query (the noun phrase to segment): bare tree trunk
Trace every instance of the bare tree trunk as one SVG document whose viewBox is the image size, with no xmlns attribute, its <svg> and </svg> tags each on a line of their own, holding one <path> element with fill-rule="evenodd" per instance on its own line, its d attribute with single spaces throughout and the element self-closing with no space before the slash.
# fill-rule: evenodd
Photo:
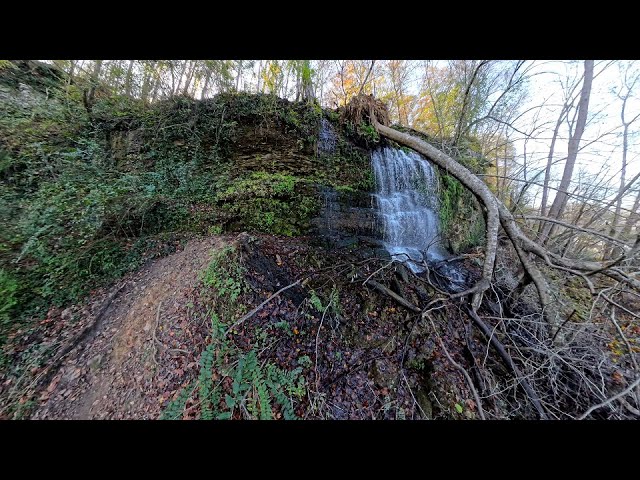
<svg viewBox="0 0 640 480">
<path fill-rule="evenodd" d="M 587 227 L 591 225 L 596 221 L 602 217 L 619 199 L 623 197 L 626 193 L 640 178 L 640 172 L 639 172 L 622 188 L 614 198 L 603 207 L 599 209 L 585 225 Z"/>
<path fill-rule="evenodd" d="M 364 88 L 368 81 L 368 79 L 371 73 L 375 63 L 375 60 L 372 60 L 371 64 L 369 68 L 362 84 L 361 85 L 357 95 L 359 95 L 362 93 Z"/>
<path fill-rule="evenodd" d="M 100 76 L 103 64 L 103 60 L 96 60 L 96 61 L 93 72 L 91 78 L 93 82 L 97 84 L 99 77 Z"/>
<path fill-rule="evenodd" d="M 191 61 L 187 76 L 185 80 L 185 84 L 183 88 L 182 94 L 187 96 L 195 70 L 196 65 L 196 61 L 194 60 L 195 61 Z"/>
<path fill-rule="evenodd" d="M 624 241 L 630 234 L 632 228 L 637 225 L 640 220 L 640 189 L 638 192 L 632 208 L 632 211 L 627 218 L 621 236 Z"/>
<path fill-rule="evenodd" d="M 464 94 L 463 103 L 459 119 L 456 128 L 454 136 L 454 144 L 457 144 L 462 134 L 462 126 L 464 121 L 464 117 L 469 104 L 470 96 L 471 89 L 480 70 L 488 61 L 483 61 L 475 68 L 470 81 L 467 86 Z"/>
<path fill-rule="evenodd" d="M 175 66 L 173 61 L 169 61 L 168 63 L 171 76 L 171 93 L 173 96 L 173 94 L 175 90 Z"/>
<path fill-rule="evenodd" d="M 562 109 L 555 126 L 549 151 L 543 184 L 542 196 L 540 214 L 542 216 L 546 216 L 547 214 L 548 191 L 549 192 L 548 186 L 550 179 L 551 168 L 553 163 L 553 158 L 555 147 L 555 145 L 560 128 L 566 114 L 568 105 L 566 103 Z M 538 231 L 542 230 L 544 224 L 542 222 Z"/>
<path fill-rule="evenodd" d="M 90 120 L 92 117 L 92 110 L 95 93 L 96 88 L 97 88 L 103 64 L 103 60 L 96 60 L 95 66 L 93 71 L 91 75 L 91 85 L 89 89 L 83 92 L 83 102 L 86 110 Z"/>
<path fill-rule="evenodd" d="M 575 130 L 569 139 L 568 152 L 567 159 L 558 192 L 550 209 L 548 216 L 555 219 L 560 219 L 565 208 L 568 198 L 567 192 L 571 181 L 579 148 L 580 141 L 585 128 L 586 123 L 593 76 L 594 64 L 594 60 L 585 60 L 584 65 L 585 72 L 582 90 L 578 106 L 577 120 Z M 547 223 L 543 228 L 540 237 L 540 242 L 544 245 L 548 240 L 554 230 L 555 224 Z"/>
<path fill-rule="evenodd" d="M 287 96 L 289 81 L 291 69 L 291 65 L 289 63 L 288 67 L 290 68 L 286 68 L 286 74 L 284 86 L 284 94 L 282 95 L 280 95 L 284 98 L 288 97 Z M 276 90 L 276 94 L 278 93 Z"/>
<path fill-rule="evenodd" d="M 238 70 L 237 74 L 235 91 L 237 92 L 239 91 L 239 87 L 242 71 L 242 60 L 238 60 Z"/>
<path fill-rule="evenodd" d="M 131 93 L 132 73 L 132 69 L 134 61 L 132 59 L 129 63 L 129 64 L 126 76 L 125 85 L 125 94 L 129 96 Z"/>
<path fill-rule="evenodd" d="M 149 101 L 149 94 L 151 90 L 153 83 L 154 76 L 156 75 L 155 65 L 155 61 L 143 61 L 141 64 L 144 72 L 142 85 L 141 90 L 141 97 L 144 102 Z"/>
<path fill-rule="evenodd" d="M 618 226 L 622 205 L 623 195 L 621 194 L 624 190 L 626 177 L 628 141 L 628 129 L 629 125 L 624 122 L 624 113 L 626 102 L 626 97 L 623 103 L 621 116 L 624 127 L 623 132 L 623 147 L 622 164 L 620 176 L 620 184 L 618 193 L 618 197 L 615 208 L 610 230 L 610 236 L 616 237 L 619 232 Z M 620 254 L 619 248 L 612 245 L 611 248 L 604 249 L 603 256 L 603 260 L 610 258 L 616 254 Z"/>
<path fill-rule="evenodd" d="M 610 231 L 610 235 L 615 238 L 619 238 L 620 234 L 622 233 L 618 227 L 622 206 L 622 202 L 625 190 L 628 148 L 628 135 L 630 125 L 640 117 L 640 113 L 629 121 L 625 121 L 625 113 L 627 102 L 631 93 L 631 89 L 637 80 L 634 80 L 632 84 L 628 89 L 625 95 L 621 97 L 623 101 L 621 111 L 621 119 L 623 127 L 623 141 L 622 164 L 620 179 L 620 185 L 613 220 Z M 609 250 L 605 252 L 603 259 L 610 258 L 621 254 L 619 247 L 612 246 Z"/>
<path fill-rule="evenodd" d="M 178 82 L 173 91 L 172 89 L 172 95 L 176 95 L 180 90 L 184 76 L 187 67 L 188 61 L 184 61 L 182 64 L 182 69 L 181 67 L 180 73 L 178 77 Z"/>
<path fill-rule="evenodd" d="M 344 84 L 345 71 L 346 61 L 341 63 L 340 64 L 340 74 L 341 86 L 344 99 L 344 104 L 346 105 L 348 101 L 348 98 Z"/>
<path fill-rule="evenodd" d="M 206 74 L 204 83 L 203 88 L 201 94 L 201 100 L 205 98 L 206 92 L 210 81 L 211 75 L 211 71 L 209 67 L 205 65 L 206 70 Z"/>
<path fill-rule="evenodd" d="M 160 85 L 162 81 L 161 77 L 159 73 L 155 73 L 155 79 L 152 96 L 151 100 L 154 101 L 157 99 L 158 92 Z"/>
</svg>

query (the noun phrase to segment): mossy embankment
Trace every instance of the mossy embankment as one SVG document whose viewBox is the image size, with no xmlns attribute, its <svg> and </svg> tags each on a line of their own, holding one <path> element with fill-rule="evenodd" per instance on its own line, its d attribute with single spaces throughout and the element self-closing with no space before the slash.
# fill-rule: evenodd
<svg viewBox="0 0 640 480">
<path fill-rule="evenodd" d="M 366 141 L 358 142 L 358 131 L 351 135 L 337 124 L 336 118 L 315 104 L 290 102 L 267 94 L 222 94 L 202 101 L 180 96 L 150 105 L 131 98 L 113 95 L 99 86 L 89 112 L 82 98 L 87 85 L 71 82 L 58 70 L 41 62 L 3 62 L 0 72 L 0 215 L 3 226 L 0 236 L 0 337 L 30 315 L 44 315 L 51 304 L 62 305 L 78 299 L 96 286 L 118 278 L 155 256 L 169 254 L 184 240 L 195 235 L 245 230 L 287 236 L 307 234 L 320 207 L 319 188 L 326 186 L 353 193 L 369 191 L 373 186 Z M 336 125 L 339 136 L 335 151 L 328 155 L 317 155 L 318 127 L 323 114 Z"/>
</svg>

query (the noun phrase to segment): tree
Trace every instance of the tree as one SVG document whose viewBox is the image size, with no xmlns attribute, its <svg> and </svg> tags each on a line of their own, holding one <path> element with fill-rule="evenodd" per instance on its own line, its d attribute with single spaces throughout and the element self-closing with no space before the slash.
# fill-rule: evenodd
<svg viewBox="0 0 640 480">
<path fill-rule="evenodd" d="M 622 101 L 620 115 L 623 129 L 622 136 L 622 165 L 620 173 L 620 184 L 618 192 L 618 197 L 615 206 L 614 216 L 611 224 L 610 235 L 615 238 L 619 238 L 620 234 L 618 227 L 620 221 L 623 197 L 623 193 L 626 186 L 626 175 L 628 163 L 629 137 L 629 129 L 634 122 L 640 117 L 640 113 L 630 118 L 626 117 L 627 106 L 634 90 L 636 84 L 640 78 L 640 72 L 635 72 L 630 76 L 630 67 L 627 63 L 624 73 L 621 75 L 623 79 L 623 85 L 617 93 L 617 97 Z M 612 247 L 604 253 L 604 258 L 609 258 L 620 254 L 620 249 Z"/>
<path fill-rule="evenodd" d="M 576 123 L 575 128 L 570 135 L 568 145 L 568 152 L 563 174 L 558 191 L 550 208 L 548 216 L 553 219 L 559 220 L 565 208 L 569 196 L 567 192 L 570 184 L 577 156 L 579 149 L 580 141 L 586 125 L 589 102 L 593 77 L 594 64 L 594 60 L 584 60 L 584 78 L 578 106 Z M 542 245 L 546 244 L 556 225 L 548 221 L 543 228 L 539 238 L 539 240 Z"/>
</svg>

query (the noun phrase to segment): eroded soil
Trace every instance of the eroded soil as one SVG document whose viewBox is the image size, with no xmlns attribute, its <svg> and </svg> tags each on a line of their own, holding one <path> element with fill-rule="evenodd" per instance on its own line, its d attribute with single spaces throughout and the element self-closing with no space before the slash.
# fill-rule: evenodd
<svg viewBox="0 0 640 480">
<path fill-rule="evenodd" d="M 36 419 L 117 419 L 128 418 L 145 419 L 158 418 L 163 403 L 170 395 L 197 372 L 197 360 L 207 332 L 206 326 L 190 322 L 189 310 L 198 276 L 207 264 L 211 251 L 225 244 L 223 237 L 212 237 L 207 239 L 190 241 L 182 251 L 156 261 L 121 282 L 126 284 L 112 302 L 94 333 L 71 353 L 39 399 L 41 404 L 32 417 Z"/>
</svg>

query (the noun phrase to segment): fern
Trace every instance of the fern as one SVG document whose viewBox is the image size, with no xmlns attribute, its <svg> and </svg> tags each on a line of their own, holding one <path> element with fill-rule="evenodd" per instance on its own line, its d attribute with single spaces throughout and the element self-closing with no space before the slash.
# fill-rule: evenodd
<svg viewBox="0 0 640 480">
<path fill-rule="evenodd" d="M 260 420 L 270 420 L 273 418 L 271 404 L 262 370 L 259 368 L 254 368 L 252 371 L 252 382 L 256 389 L 260 407 Z M 257 367 L 257 358 L 254 351 L 252 350 L 253 357 L 256 359 L 255 363 Z"/>
<path fill-rule="evenodd" d="M 200 370 L 196 385 L 200 402 L 201 419 L 231 419 L 240 407 L 252 418 L 258 418 L 262 420 L 273 419 L 273 407 L 275 403 L 280 406 L 284 419 L 289 420 L 297 418 L 294 411 L 294 398 L 301 400 L 306 392 L 306 379 L 301 375 L 303 368 L 299 367 L 291 371 L 282 370 L 270 362 L 260 364 L 256 348 L 245 353 L 241 352 L 224 334 L 227 327 L 220 319 L 220 308 L 211 311 L 211 342 L 200 355 Z M 180 418 L 189 395 L 183 391 L 167 406 L 162 418 Z M 214 386 L 214 378 L 232 378 L 231 392 L 223 390 L 222 381 Z M 276 325 L 290 332 L 291 328 L 287 321 Z M 322 307 L 320 300 L 316 295 L 316 302 Z M 236 362 L 230 361 L 233 357 L 237 358 Z M 307 362 L 311 361 L 306 357 Z"/>
<path fill-rule="evenodd" d="M 191 385 L 189 384 L 181 390 L 177 397 L 168 404 L 166 408 L 163 412 L 160 417 L 161 420 L 177 420 L 181 418 L 185 408 L 187 402 L 190 396 L 191 390 Z"/>
<path fill-rule="evenodd" d="M 341 307 L 338 290 L 334 284 L 331 291 L 329 303 L 333 310 L 335 314 L 340 315 L 341 315 Z"/>
<path fill-rule="evenodd" d="M 320 299 L 314 290 L 311 291 L 311 296 L 309 300 L 311 304 L 317 311 L 321 311 L 325 309 L 324 308 Z"/>
<path fill-rule="evenodd" d="M 199 396 L 201 404 L 201 417 L 206 420 L 213 419 L 213 414 L 211 398 L 213 392 L 212 369 L 214 360 L 215 346 L 214 344 L 209 344 L 202 354 L 200 362 L 201 366 L 200 373 L 198 378 Z"/>
</svg>

